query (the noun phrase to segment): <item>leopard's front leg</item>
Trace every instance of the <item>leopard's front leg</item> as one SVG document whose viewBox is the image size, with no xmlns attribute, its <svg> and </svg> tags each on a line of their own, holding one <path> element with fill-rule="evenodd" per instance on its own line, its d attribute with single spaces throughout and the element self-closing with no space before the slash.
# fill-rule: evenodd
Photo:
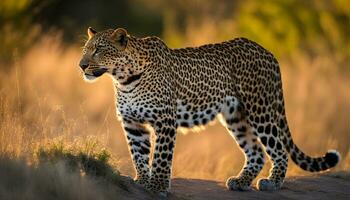
<svg viewBox="0 0 350 200">
<path fill-rule="evenodd" d="M 151 169 L 151 174 L 149 182 L 146 188 L 150 190 L 158 193 L 162 195 L 166 195 L 170 188 L 170 183 L 172 167 L 173 149 L 174 149 L 176 134 L 176 121 L 175 117 L 171 117 L 167 116 L 156 122 L 155 121 L 154 128 L 156 137 L 154 153 Z"/>
<path fill-rule="evenodd" d="M 136 170 L 136 174 L 135 181 L 136 182 L 144 186 L 148 183 L 150 175 L 149 166 L 150 143 L 150 131 L 142 125 L 140 124 L 129 122 L 125 122 L 124 120 L 124 128 L 130 152 L 132 156 L 133 163 Z"/>
</svg>

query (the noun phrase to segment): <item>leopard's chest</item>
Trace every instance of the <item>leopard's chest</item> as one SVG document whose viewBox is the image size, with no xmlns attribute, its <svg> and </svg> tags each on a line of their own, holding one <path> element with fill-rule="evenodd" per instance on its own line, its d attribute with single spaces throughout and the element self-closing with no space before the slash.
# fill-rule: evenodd
<svg viewBox="0 0 350 200">
<path fill-rule="evenodd" d="M 136 96 L 126 95 L 120 95 L 119 97 L 118 95 L 116 102 L 117 114 L 119 118 L 123 120 L 127 120 L 140 123 L 148 122 L 152 121 L 156 117 L 153 112 L 154 106 L 148 102 L 147 103 L 147 99 L 140 98 Z"/>
</svg>

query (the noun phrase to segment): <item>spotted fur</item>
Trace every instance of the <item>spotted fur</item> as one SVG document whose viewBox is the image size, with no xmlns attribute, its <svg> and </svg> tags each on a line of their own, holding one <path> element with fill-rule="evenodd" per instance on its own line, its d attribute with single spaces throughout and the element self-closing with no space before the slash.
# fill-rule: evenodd
<svg viewBox="0 0 350 200">
<path fill-rule="evenodd" d="M 173 155 L 177 127 L 183 127 L 190 128 L 195 126 L 204 125 L 221 115 L 223 123 L 229 132 L 239 145 L 246 157 L 245 164 L 239 175 L 229 178 L 226 184 L 229 189 L 236 190 L 247 190 L 264 165 L 264 150 L 272 161 L 272 169 L 269 177 L 258 182 L 258 189 L 263 190 L 275 190 L 281 188 L 286 174 L 289 154 L 295 163 L 305 170 L 310 171 L 322 171 L 335 166 L 340 160 L 339 153 L 330 150 L 324 157 L 313 158 L 303 153 L 293 142 L 287 123 L 285 112 L 280 69 L 277 61 L 271 53 L 256 43 L 244 38 L 240 38 L 216 44 L 209 44 L 197 47 L 174 49 L 167 47 L 163 41 L 156 37 L 137 38 L 129 35 L 124 29 L 110 30 L 97 32 L 89 28 L 89 39 L 85 45 L 83 52 L 83 57 L 80 64 L 87 79 L 94 79 L 105 73 L 109 74 L 113 79 L 115 84 L 117 113 L 122 121 L 131 154 L 137 174 L 135 180 L 151 191 L 165 193 L 169 190 Z M 150 131 L 154 131 L 156 136 L 153 158 L 150 162 Z"/>
</svg>

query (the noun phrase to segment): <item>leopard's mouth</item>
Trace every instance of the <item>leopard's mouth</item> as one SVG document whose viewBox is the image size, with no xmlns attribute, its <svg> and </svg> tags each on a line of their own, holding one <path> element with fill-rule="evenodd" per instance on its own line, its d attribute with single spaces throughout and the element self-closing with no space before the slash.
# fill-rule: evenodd
<svg viewBox="0 0 350 200">
<path fill-rule="evenodd" d="M 99 77 L 104 74 L 104 73 L 108 71 L 106 68 L 90 68 L 92 69 L 87 69 L 84 71 L 84 75 L 87 76 Z"/>
</svg>

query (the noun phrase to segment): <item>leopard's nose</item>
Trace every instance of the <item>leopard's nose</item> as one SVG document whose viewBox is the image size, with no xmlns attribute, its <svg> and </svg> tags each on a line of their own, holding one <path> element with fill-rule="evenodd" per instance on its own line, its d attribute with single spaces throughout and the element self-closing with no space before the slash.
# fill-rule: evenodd
<svg viewBox="0 0 350 200">
<path fill-rule="evenodd" d="M 79 65 L 82 69 L 84 71 L 89 65 L 89 63 L 84 59 L 82 59 L 79 63 Z"/>
</svg>

